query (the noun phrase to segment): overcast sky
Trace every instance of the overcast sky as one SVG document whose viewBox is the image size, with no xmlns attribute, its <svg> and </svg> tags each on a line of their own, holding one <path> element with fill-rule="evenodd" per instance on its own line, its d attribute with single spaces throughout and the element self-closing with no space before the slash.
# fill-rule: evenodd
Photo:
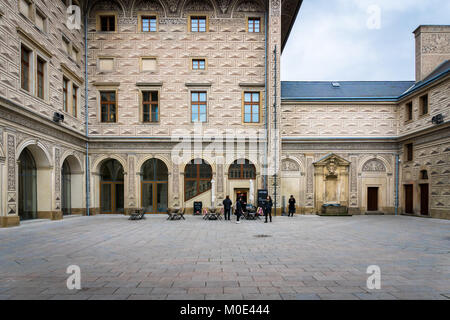
<svg viewBox="0 0 450 320">
<path fill-rule="evenodd" d="M 340 80 L 415 80 L 414 49 L 414 37 L 412 33 L 420 24 L 450 24 L 450 0 L 304 0 L 282 56 L 281 74 L 282 80 L 288 81 L 323 80 L 329 81 Z"/>
</svg>

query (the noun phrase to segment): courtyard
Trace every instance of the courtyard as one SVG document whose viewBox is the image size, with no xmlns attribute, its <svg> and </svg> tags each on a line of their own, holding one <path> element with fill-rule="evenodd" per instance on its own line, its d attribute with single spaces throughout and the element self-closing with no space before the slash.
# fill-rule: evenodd
<svg viewBox="0 0 450 320">
<path fill-rule="evenodd" d="M 228 221 L 206 221 L 197 216 L 187 216 L 185 221 L 167 221 L 165 215 L 148 215 L 145 221 L 131 221 L 120 215 L 99 215 L 91 217 L 72 216 L 60 221 L 38 220 L 23 223 L 17 227 L 0 230 L 0 300 L 19 299 L 90 299 L 149 299 L 154 300 L 191 299 L 195 300 L 214 299 L 274 299 L 278 300 L 329 299 L 450 299 L 450 221 L 402 216 L 321 217 L 317 216 L 274 217 L 274 223 L 265 224 L 261 221 L 244 221 L 240 224 Z M 66 284 L 69 275 L 65 271 L 72 264 L 81 268 L 81 290 L 68 290 Z M 366 272 L 369 265 L 378 265 L 381 270 L 381 289 L 369 290 L 365 284 L 369 276 Z"/>
</svg>

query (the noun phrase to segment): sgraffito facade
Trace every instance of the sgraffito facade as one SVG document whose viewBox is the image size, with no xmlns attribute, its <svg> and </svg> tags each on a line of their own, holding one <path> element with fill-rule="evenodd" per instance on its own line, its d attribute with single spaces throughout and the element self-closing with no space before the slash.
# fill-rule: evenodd
<svg viewBox="0 0 450 320">
<path fill-rule="evenodd" d="M 21 220 L 37 218 L 60 219 L 67 214 L 127 213 L 141 206 L 148 213 L 163 213 L 172 207 L 184 207 L 191 213 L 195 202 L 201 201 L 204 207 L 216 206 L 229 194 L 234 202 L 240 196 L 255 204 L 257 189 L 268 188 L 271 195 L 276 194 L 278 214 L 283 211 L 291 194 L 297 199 L 298 213 L 317 214 L 324 203 L 344 205 L 351 214 L 382 213 L 386 214 L 403 213 L 449 218 L 450 207 L 449 164 L 449 117 L 448 42 L 450 31 L 447 26 L 423 26 L 416 30 L 417 81 L 381 84 L 347 83 L 288 83 L 280 81 L 280 57 L 301 4 L 293 0 L 172 0 L 54 1 L 26 0 L 12 1 L 0 0 L 0 202 L 2 227 L 17 225 Z M 80 28 L 68 28 L 69 5 L 81 7 Z M 355 96 L 341 95 L 339 89 L 350 85 Z M 431 121 L 441 114 L 444 122 Z M 332 87 L 332 97 L 324 86 Z M 182 152 L 179 162 L 173 156 Z M 428 200 L 427 211 L 422 208 Z"/>
</svg>

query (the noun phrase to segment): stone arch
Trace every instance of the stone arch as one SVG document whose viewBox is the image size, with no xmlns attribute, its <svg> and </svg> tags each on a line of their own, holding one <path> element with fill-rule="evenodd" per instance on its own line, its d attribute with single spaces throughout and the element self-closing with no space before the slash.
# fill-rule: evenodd
<svg viewBox="0 0 450 320">
<path fill-rule="evenodd" d="M 164 1 L 156 0 L 133 0 L 133 2 L 131 6 L 131 17 L 135 17 L 139 11 L 148 11 L 162 13 L 163 16 L 167 16 L 167 9 L 166 9 Z"/>
<path fill-rule="evenodd" d="M 180 172 L 184 173 L 187 165 L 190 164 L 191 161 L 197 159 L 202 159 L 208 164 L 211 166 L 213 175 L 214 176 L 216 172 L 216 164 L 211 157 L 204 155 L 198 156 L 191 156 L 188 161 L 183 163 Z"/>
<path fill-rule="evenodd" d="M 371 161 L 377 161 L 383 164 L 383 165 L 385 169 L 384 171 L 377 171 L 379 172 L 383 172 L 387 174 L 390 173 L 392 173 L 392 167 L 387 160 L 384 157 L 369 155 L 364 157 L 363 157 L 359 163 L 358 172 L 358 173 L 362 173 L 364 166 L 370 162 Z M 363 171 L 365 172 L 367 172 L 368 171 Z"/>
<path fill-rule="evenodd" d="M 229 164 L 227 166 L 225 174 L 227 175 L 228 179 L 232 179 L 230 177 L 230 170 L 231 166 L 235 164 L 235 162 L 241 160 L 248 161 L 255 169 L 255 179 L 258 177 L 259 173 L 258 167 L 257 167 L 251 159 L 245 158 L 239 158 L 237 159 L 236 159 Z"/>
<path fill-rule="evenodd" d="M 73 173 L 80 174 L 84 172 L 84 168 L 83 161 L 74 153 L 70 151 L 66 151 L 61 158 L 61 165 L 67 160 L 71 168 L 71 172 Z"/>
<path fill-rule="evenodd" d="M 181 6 L 179 6 L 183 9 L 181 10 L 183 17 L 184 15 L 185 17 L 188 12 L 194 12 L 213 11 L 215 15 L 211 18 L 217 17 L 218 9 L 215 2 L 210 0 L 184 0 Z"/>
<path fill-rule="evenodd" d="M 126 8 L 122 1 L 120 0 L 98 0 L 93 2 L 91 6 L 88 8 L 88 12 L 87 14 L 90 19 L 95 18 L 95 12 L 98 11 L 117 11 L 119 17 L 125 17 L 126 15 Z"/>
<path fill-rule="evenodd" d="M 225 175 L 229 175 L 228 174 L 230 167 L 235 161 L 240 160 L 247 160 L 252 164 L 255 166 L 256 172 L 256 176 L 259 176 L 261 173 L 260 167 L 258 164 L 257 158 L 255 155 L 254 157 L 250 156 L 251 157 L 234 157 L 233 160 L 225 164 L 224 173 Z"/>
<path fill-rule="evenodd" d="M 135 174 L 139 174 L 141 172 L 142 168 L 142 167 L 145 163 L 147 161 L 151 159 L 157 159 L 162 161 L 167 167 L 169 171 L 168 175 L 170 176 L 173 167 L 171 161 L 167 158 L 163 156 L 159 155 L 152 154 L 148 155 L 147 155 L 138 161 L 137 160 L 136 168 L 138 168 L 138 169 Z"/>
<path fill-rule="evenodd" d="M 112 159 L 119 161 L 122 166 L 123 166 L 125 175 L 127 174 L 127 170 L 128 166 L 127 165 L 127 161 L 121 157 L 117 155 L 104 155 L 97 159 L 96 159 L 92 166 L 93 170 L 91 171 L 94 173 L 99 173 L 102 163 L 107 160 Z"/>
<path fill-rule="evenodd" d="M 18 160 L 22 152 L 26 147 L 32 154 L 36 162 L 37 168 L 49 168 L 53 166 L 52 158 L 49 151 L 47 149 L 44 144 L 35 139 L 29 139 L 20 144 L 17 149 L 16 156 L 16 160 Z"/>
</svg>

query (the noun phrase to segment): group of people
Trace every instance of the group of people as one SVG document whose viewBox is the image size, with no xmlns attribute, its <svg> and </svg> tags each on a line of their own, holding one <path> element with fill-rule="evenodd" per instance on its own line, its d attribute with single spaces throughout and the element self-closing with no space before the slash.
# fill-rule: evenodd
<svg viewBox="0 0 450 320">
<path fill-rule="evenodd" d="M 264 214 L 265 218 L 265 223 L 268 223 L 268 219 L 272 223 L 272 211 L 273 203 L 271 198 L 269 195 L 262 203 L 262 210 Z M 236 223 L 238 224 L 240 223 L 240 219 L 246 207 L 246 203 L 241 196 L 236 203 L 234 208 L 234 212 L 236 216 Z M 223 201 L 224 210 L 224 214 L 225 220 L 231 220 L 231 213 L 233 206 L 233 204 L 228 194 Z M 292 194 L 289 200 L 289 216 L 293 216 L 295 212 L 295 204 L 296 202 Z"/>
</svg>

